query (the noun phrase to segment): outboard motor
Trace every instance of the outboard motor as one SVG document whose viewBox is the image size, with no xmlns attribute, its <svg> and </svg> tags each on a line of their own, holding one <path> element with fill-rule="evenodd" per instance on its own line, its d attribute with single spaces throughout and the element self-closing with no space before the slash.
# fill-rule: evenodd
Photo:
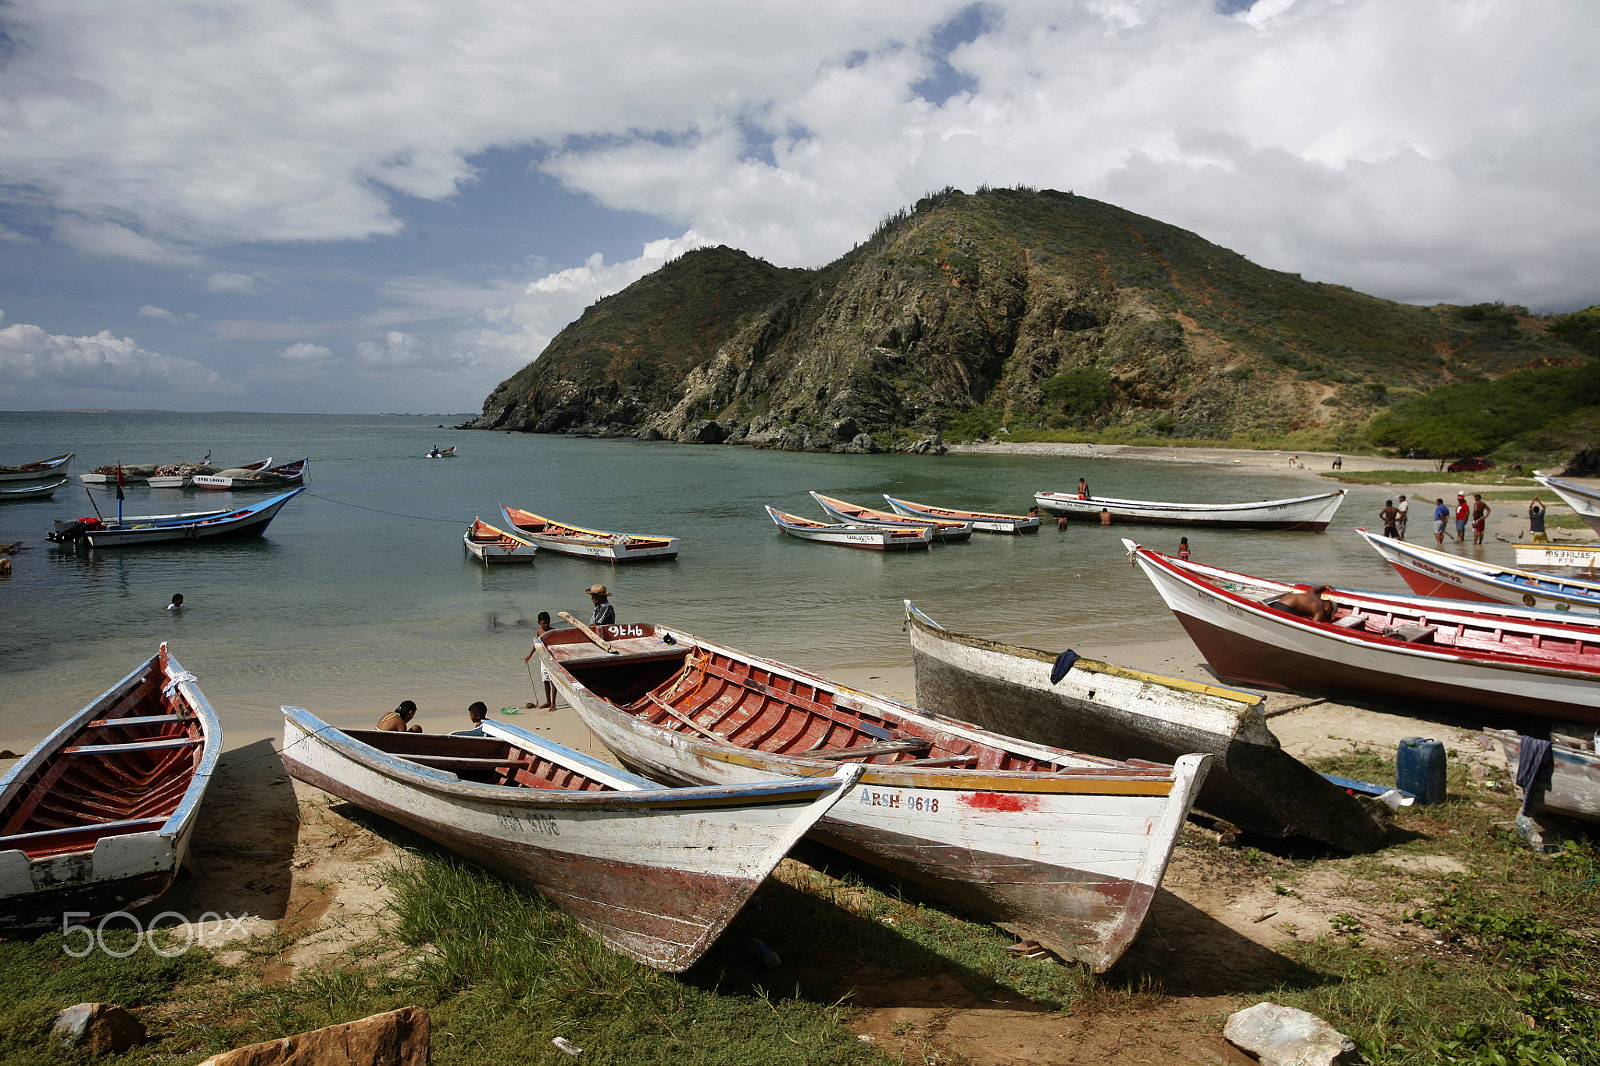
<svg viewBox="0 0 1600 1066">
<path fill-rule="evenodd" d="M 47 534 L 47 539 L 52 542 L 59 543 L 81 540 L 86 532 L 99 528 L 104 524 L 99 517 L 84 517 L 79 519 L 67 521 L 56 520 L 54 532 Z"/>
</svg>

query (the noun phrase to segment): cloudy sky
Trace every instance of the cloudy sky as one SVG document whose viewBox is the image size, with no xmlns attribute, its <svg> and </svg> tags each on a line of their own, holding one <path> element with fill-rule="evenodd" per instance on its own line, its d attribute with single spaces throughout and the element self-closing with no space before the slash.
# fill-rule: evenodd
<svg viewBox="0 0 1600 1066">
<path fill-rule="evenodd" d="M 1600 9 L 1592 0 L 1066 0 L 966 3 L 955 0 L 678 0 L 674 3 L 525 0 L 12 0 L 0 5 L 0 410 L 94 407 L 326 412 L 469 412 L 587 305 L 700 244 L 729 244 L 784 266 L 821 266 L 866 237 L 883 216 L 946 184 L 1068 189 L 1185 227 L 1267 266 L 1409 302 L 1504 300 L 1554 312 L 1600 303 Z"/>
</svg>

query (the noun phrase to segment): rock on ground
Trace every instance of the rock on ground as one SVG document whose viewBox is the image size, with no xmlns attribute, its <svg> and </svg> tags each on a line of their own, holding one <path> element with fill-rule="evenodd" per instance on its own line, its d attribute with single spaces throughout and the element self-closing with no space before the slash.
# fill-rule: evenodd
<svg viewBox="0 0 1600 1066">
<path fill-rule="evenodd" d="M 429 1066 L 431 1023 L 428 1013 L 420 1007 L 408 1006 L 397 1010 L 272 1041 L 268 1041 L 221 1053 L 204 1061 L 200 1066 Z"/>
<path fill-rule="evenodd" d="M 142 1042 L 146 1035 L 145 1026 L 119 1005 L 101 1003 L 80 1003 L 64 1009 L 55 1016 L 52 1025 L 52 1036 L 63 1045 L 84 1048 L 96 1055 L 112 1052 L 123 1052 Z"/>
<path fill-rule="evenodd" d="M 1304 1011 L 1268 1002 L 1263 1002 L 1229 1016 L 1223 1036 L 1238 1048 L 1258 1057 L 1264 1066 L 1332 1066 L 1359 1061 L 1354 1042 L 1321 1019 Z"/>
</svg>

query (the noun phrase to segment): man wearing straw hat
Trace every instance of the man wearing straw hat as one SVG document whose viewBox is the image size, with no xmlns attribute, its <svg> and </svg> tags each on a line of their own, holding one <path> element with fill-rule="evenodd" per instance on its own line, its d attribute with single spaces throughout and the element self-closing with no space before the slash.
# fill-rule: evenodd
<svg viewBox="0 0 1600 1066">
<path fill-rule="evenodd" d="M 608 590 L 604 584 L 596 584 L 589 587 L 587 591 L 593 605 L 593 613 L 589 625 L 593 627 L 616 624 L 614 607 L 608 601 Z"/>
</svg>

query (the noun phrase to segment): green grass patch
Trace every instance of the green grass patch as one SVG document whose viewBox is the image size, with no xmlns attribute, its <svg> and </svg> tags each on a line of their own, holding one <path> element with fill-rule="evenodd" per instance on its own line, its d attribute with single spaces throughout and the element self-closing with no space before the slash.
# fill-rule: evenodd
<svg viewBox="0 0 1600 1066">
<path fill-rule="evenodd" d="M 1322 473 L 1323 477 L 1345 483 L 1367 485 L 1418 485 L 1422 484 L 1463 485 L 1525 486 L 1540 488 L 1532 479 L 1491 471 L 1452 473 L 1441 471 L 1427 471 L 1392 469 L 1343 471 Z"/>
</svg>

